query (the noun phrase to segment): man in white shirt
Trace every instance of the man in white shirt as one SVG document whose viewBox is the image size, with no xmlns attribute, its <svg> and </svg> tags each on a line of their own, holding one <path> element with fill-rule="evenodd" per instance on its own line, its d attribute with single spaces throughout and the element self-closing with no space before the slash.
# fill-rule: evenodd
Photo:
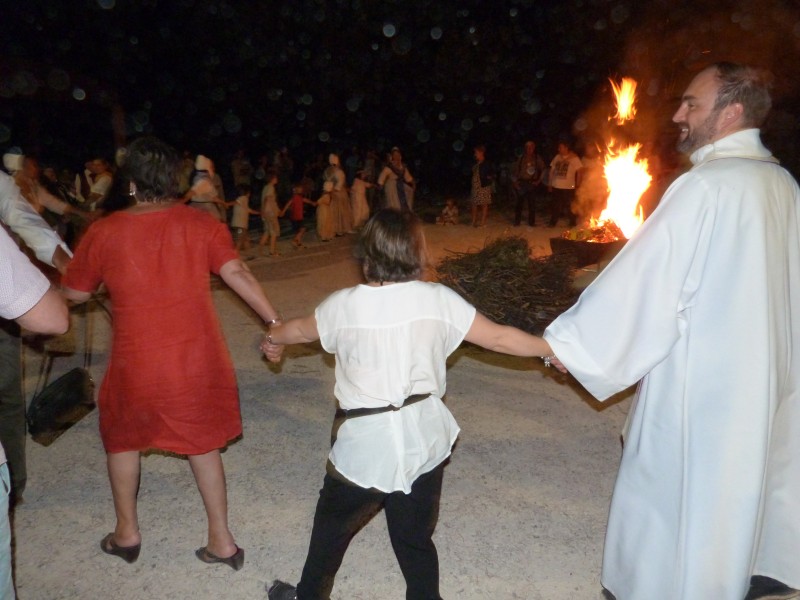
<svg viewBox="0 0 800 600">
<path fill-rule="evenodd" d="M 0 318 L 14 320 L 17 325 L 38 333 L 61 334 L 67 330 L 69 323 L 68 313 L 65 301 L 59 293 L 52 289 L 48 280 L 19 249 L 4 229 L 0 228 Z M 6 455 L 0 444 L 0 598 L 11 600 L 15 597 L 12 577 L 10 544 L 11 534 L 9 519 L 9 506 L 11 487 Z"/>
<path fill-rule="evenodd" d="M 552 196 L 551 201 L 551 217 L 549 223 L 549 227 L 555 227 L 562 215 L 567 214 L 569 221 L 569 227 L 576 226 L 576 216 L 572 211 L 572 207 L 575 197 L 575 192 L 580 183 L 580 173 L 582 165 L 580 158 L 571 150 L 569 145 L 565 140 L 558 143 L 558 152 L 551 162 L 548 189 Z"/>
<path fill-rule="evenodd" d="M 12 478 L 12 503 L 20 499 L 25 488 L 27 478 L 25 460 L 25 401 L 22 394 L 21 375 L 21 344 L 18 325 L 13 321 L 0 319 L 0 441 L 5 449 Z M 71 257 L 67 246 L 23 197 L 11 177 L 0 171 L 0 222 L 18 235 L 35 254 L 37 259 L 56 268 L 63 274 Z"/>
</svg>

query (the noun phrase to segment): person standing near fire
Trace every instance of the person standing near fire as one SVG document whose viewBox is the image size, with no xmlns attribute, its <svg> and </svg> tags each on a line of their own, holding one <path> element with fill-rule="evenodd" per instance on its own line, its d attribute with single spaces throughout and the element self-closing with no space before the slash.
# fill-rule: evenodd
<svg viewBox="0 0 800 600">
<path fill-rule="evenodd" d="M 545 166 L 543 159 L 536 151 L 536 145 L 534 141 L 530 140 L 524 144 L 524 152 L 517 162 L 512 175 L 512 187 L 515 198 L 515 217 L 514 226 L 520 226 L 523 208 L 527 205 L 529 226 L 535 226 L 535 211 L 536 197 L 538 193 L 544 176 Z"/>
<path fill-rule="evenodd" d="M 471 191 L 470 198 L 472 222 L 472 227 L 485 227 L 488 213 L 489 206 L 492 202 L 495 174 L 494 169 L 490 163 L 486 161 L 486 149 L 484 145 L 479 145 L 474 148 L 474 153 L 475 163 L 472 168 L 471 177 Z"/>
<path fill-rule="evenodd" d="M 602 585 L 619 600 L 747 600 L 800 597 L 800 281 L 800 187 L 761 142 L 759 129 L 771 107 L 767 75 L 758 69 L 730 63 L 716 63 L 699 72 L 690 83 L 673 118 L 680 130 L 678 149 L 690 156 L 693 167 L 670 186 L 651 216 L 572 307 L 549 326 L 544 335 L 556 355 L 553 365 L 566 368 L 600 401 L 640 381 L 625 431 L 621 463 L 611 503 L 603 562 Z"/>
<path fill-rule="evenodd" d="M 551 195 L 551 215 L 549 223 L 549 227 L 555 227 L 562 215 L 568 216 L 570 228 L 576 225 L 576 216 L 572 210 L 576 190 L 580 184 L 580 173 L 582 166 L 581 160 L 571 149 L 569 144 L 565 139 L 558 142 L 558 150 L 550 165 L 550 174 L 548 182 L 548 191 Z"/>
</svg>

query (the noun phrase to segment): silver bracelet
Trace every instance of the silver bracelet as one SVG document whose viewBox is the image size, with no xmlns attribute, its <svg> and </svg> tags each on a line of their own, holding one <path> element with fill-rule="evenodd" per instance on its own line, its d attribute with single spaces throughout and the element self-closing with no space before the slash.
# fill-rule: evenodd
<svg viewBox="0 0 800 600">
<path fill-rule="evenodd" d="M 541 357 L 544 363 L 544 366 L 548 368 L 551 367 L 551 361 L 556 358 L 556 355 L 552 354 L 554 355 L 549 355 Z"/>
</svg>

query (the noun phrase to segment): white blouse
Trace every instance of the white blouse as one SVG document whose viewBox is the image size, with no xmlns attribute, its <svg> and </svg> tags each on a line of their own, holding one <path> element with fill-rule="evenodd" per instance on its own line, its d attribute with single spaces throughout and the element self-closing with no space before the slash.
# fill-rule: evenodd
<svg viewBox="0 0 800 600">
<path fill-rule="evenodd" d="M 417 477 L 433 469 L 448 457 L 459 432 L 458 424 L 442 401 L 446 388 L 446 359 L 462 342 L 475 317 L 476 309 L 449 288 L 440 284 L 414 281 L 376 287 L 361 285 L 335 292 L 318 307 L 315 314 L 323 349 L 336 355 L 334 395 L 343 409 L 382 407 L 391 404 L 398 406 L 410 395 L 431 393 L 430 398 L 396 411 L 348 419 L 339 429 L 329 458 L 340 473 L 359 486 L 389 492 L 401 490 L 408 494 Z"/>
</svg>

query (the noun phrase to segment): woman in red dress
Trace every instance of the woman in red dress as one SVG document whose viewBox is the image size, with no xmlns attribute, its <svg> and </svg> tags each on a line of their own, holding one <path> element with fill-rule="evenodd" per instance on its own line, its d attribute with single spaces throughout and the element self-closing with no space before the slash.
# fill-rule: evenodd
<svg viewBox="0 0 800 600">
<path fill-rule="evenodd" d="M 180 163 L 176 151 L 156 138 L 141 138 L 130 145 L 122 172 L 135 204 L 94 223 L 82 239 L 64 279 L 65 294 L 73 301 L 84 302 L 104 283 L 113 306 L 112 347 L 108 368 L 100 389 L 98 401 L 101 435 L 105 450 L 117 521 L 114 531 L 101 540 L 101 550 L 134 563 L 142 546 L 137 515 L 137 496 L 140 474 L 140 451 L 156 449 L 187 455 L 207 512 L 209 541 L 195 553 L 203 562 L 227 564 L 238 571 L 244 560 L 244 551 L 237 546 L 228 527 L 226 482 L 219 449 L 242 433 L 237 386 L 232 365 L 212 302 L 208 273 L 218 274 L 268 325 L 280 318 L 255 278 L 240 259 L 225 224 L 176 201 Z"/>
</svg>

